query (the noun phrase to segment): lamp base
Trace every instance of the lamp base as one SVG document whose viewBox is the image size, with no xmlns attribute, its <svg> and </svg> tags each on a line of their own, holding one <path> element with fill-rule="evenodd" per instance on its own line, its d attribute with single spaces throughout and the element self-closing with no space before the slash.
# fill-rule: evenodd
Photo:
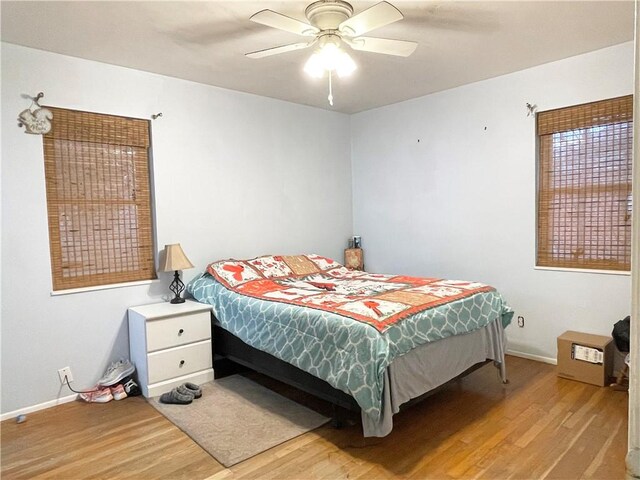
<svg viewBox="0 0 640 480">
<path fill-rule="evenodd" d="M 169 289 L 175 294 L 175 297 L 169 302 L 173 304 L 177 304 L 184 303 L 185 299 L 180 296 L 181 292 L 185 289 L 184 283 L 180 279 L 178 271 L 174 271 L 174 279 L 170 285 Z"/>
</svg>

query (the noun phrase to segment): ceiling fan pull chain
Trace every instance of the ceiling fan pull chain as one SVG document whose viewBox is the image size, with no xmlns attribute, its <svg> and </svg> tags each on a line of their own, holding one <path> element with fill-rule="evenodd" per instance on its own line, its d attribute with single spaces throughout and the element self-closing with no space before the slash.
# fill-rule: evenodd
<svg viewBox="0 0 640 480">
<path fill-rule="evenodd" d="M 329 85 L 329 92 L 328 99 L 330 106 L 333 106 L 333 102 L 332 85 L 332 72 L 330 69 L 328 73 Z"/>
</svg>

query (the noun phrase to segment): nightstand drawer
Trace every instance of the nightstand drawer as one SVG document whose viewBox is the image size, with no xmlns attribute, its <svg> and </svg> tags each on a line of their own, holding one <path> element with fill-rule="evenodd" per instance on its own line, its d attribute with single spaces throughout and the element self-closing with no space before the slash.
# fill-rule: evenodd
<svg viewBox="0 0 640 480">
<path fill-rule="evenodd" d="M 149 320 L 146 325 L 147 347 L 148 352 L 154 351 L 207 339 L 211 337 L 211 317 L 209 311 L 204 311 L 172 317 L 155 320 Z"/>
<path fill-rule="evenodd" d="M 181 376 L 202 370 L 208 369 L 212 367 L 211 340 L 201 342 L 148 354 L 147 358 L 148 364 L 148 383 L 151 384 L 175 377 Z"/>
</svg>

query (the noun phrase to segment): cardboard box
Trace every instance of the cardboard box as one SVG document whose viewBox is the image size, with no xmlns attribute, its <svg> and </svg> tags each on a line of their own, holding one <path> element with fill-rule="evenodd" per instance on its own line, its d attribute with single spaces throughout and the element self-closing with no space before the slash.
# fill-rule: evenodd
<svg viewBox="0 0 640 480">
<path fill-rule="evenodd" d="M 571 331 L 567 331 L 557 338 L 558 347 L 557 362 L 557 376 L 600 386 L 609 385 L 613 366 L 613 344 L 611 336 L 603 336 Z"/>
</svg>

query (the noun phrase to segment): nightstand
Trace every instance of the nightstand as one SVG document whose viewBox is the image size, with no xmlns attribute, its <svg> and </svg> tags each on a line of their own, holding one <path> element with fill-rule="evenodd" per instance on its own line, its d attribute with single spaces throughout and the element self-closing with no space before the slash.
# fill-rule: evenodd
<svg viewBox="0 0 640 480">
<path fill-rule="evenodd" d="M 200 384 L 213 380 L 211 328 L 211 306 L 188 300 L 181 304 L 173 304 L 166 302 L 128 308 L 130 351 L 130 357 L 136 368 L 141 390 L 145 397 L 157 396 L 185 382 Z"/>
</svg>

